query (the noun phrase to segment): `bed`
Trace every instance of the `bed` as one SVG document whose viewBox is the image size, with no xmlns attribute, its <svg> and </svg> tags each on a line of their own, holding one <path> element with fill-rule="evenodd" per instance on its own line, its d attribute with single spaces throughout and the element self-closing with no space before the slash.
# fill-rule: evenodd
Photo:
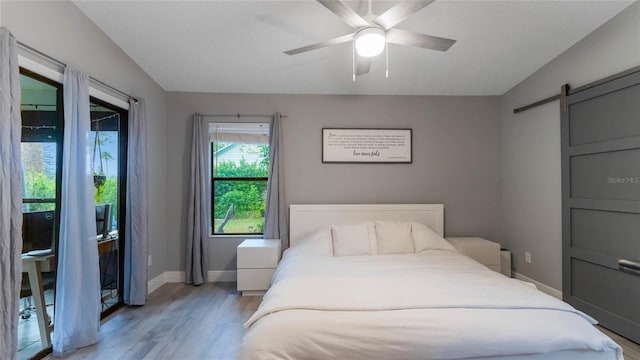
<svg viewBox="0 0 640 360">
<path fill-rule="evenodd" d="M 596 320 L 564 303 L 535 289 L 533 285 L 505 277 L 458 253 L 444 238 L 444 210 L 442 204 L 414 204 L 410 205 L 290 205 L 290 248 L 286 251 L 258 310 L 245 324 L 247 331 L 238 354 L 239 359 L 527 359 L 534 360 L 577 359 L 623 359 L 621 348 L 594 326 Z"/>
</svg>

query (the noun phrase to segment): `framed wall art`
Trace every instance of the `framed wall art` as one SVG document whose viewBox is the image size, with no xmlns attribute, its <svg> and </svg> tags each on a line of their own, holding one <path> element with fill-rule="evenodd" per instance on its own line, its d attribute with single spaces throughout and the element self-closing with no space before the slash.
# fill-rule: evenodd
<svg viewBox="0 0 640 360">
<path fill-rule="evenodd" d="M 322 163 L 412 163 L 412 129 L 391 129 L 369 128 L 322 128 Z"/>
</svg>

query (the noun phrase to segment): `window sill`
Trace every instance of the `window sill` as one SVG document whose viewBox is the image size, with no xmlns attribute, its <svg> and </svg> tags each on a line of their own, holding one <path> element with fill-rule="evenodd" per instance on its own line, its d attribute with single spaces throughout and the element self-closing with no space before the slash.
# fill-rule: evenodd
<svg viewBox="0 0 640 360">
<path fill-rule="evenodd" d="M 263 234 L 255 235 L 244 235 L 240 234 L 238 235 L 232 234 L 228 234 L 230 235 L 209 235 L 209 239 L 256 239 L 260 239 L 264 238 Z"/>
</svg>

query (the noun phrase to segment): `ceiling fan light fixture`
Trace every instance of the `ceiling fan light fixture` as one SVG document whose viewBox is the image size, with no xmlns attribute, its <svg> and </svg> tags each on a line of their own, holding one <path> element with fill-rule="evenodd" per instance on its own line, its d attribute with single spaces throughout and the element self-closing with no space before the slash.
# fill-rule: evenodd
<svg viewBox="0 0 640 360">
<path fill-rule="evenodd" d="M 385 47 L 386 43 L 386 33 L 382 28 L 376 27 L 368 27 L 361 30 L 356 34 L 355 43 L 356 52 L 361 56 L 366 57 L 373 57 L 381 54 Z"/>
</svg>

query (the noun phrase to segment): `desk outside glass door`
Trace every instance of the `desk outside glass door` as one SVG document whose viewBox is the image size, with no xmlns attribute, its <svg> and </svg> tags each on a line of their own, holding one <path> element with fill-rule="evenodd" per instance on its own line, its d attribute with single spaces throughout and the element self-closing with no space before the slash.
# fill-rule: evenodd
<svg viewBox="0 0 640 360">
<path fill-rule="evenodd" d="M 42 256 L 37 256 L 25 254 L 22 255 L 22 272 L 27 274 L 29 279 L 29 284 L 31 289 L 38 325 L 41 340 L 43 347 L 47 347 L 51 345 L 51 327 L 49 323 L 49 318 L 46 309 L 42 279 L 42 272 L 48 272 L 55 271 L 55 255 L 50 253 Z"/>
</svg>

